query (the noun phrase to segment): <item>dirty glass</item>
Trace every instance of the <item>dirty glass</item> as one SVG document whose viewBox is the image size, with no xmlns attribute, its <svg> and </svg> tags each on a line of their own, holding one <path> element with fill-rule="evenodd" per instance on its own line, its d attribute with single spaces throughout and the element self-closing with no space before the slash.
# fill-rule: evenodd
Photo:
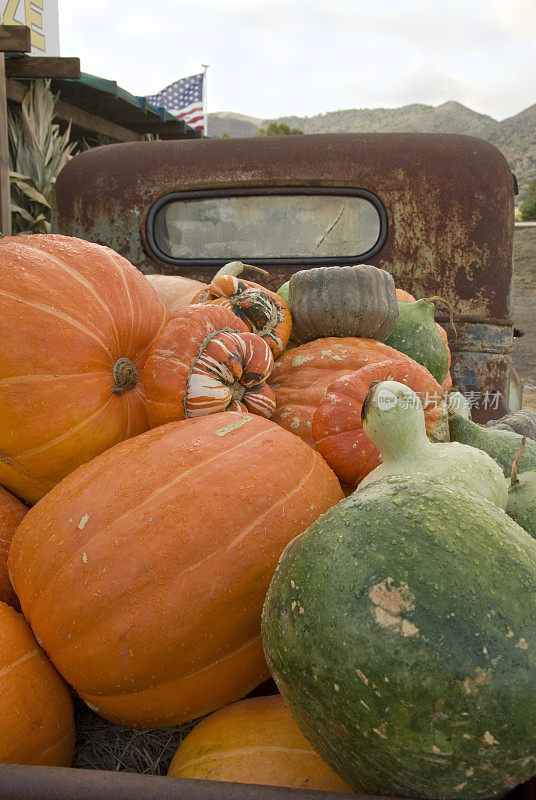
<svg viewBox="0 0 536 800">
<path fill-rule="evenodd" d="M 379 240 L 381 223 L 377 209 L 370 201 L 360 196 L 315 194 L 293 195 L 226 196 L 189 200 L 175 199 L 161 206 L 154 219 L 154 240 L 158 248 L 169 257 L 179 259 L 216 259 L 307 258 L 356 257 L 368 252 Z"/>
</svg>

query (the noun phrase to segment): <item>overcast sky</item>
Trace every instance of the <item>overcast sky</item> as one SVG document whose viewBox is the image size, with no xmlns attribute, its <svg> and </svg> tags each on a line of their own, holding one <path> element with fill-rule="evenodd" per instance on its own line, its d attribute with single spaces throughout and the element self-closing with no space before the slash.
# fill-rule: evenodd
<svg viewBox="0 0 536 800">
<path fill-rule="evenodd" d="M 81 0 L 59 0 L 59 15 L 61 56 L 79 56 L 82 70 L 115 81 L 134 95 L 152 95 L 177 79 L 202 71 L 201 64 L 209 64 L 207 87 L 208 112 L 231 111 L 266 119 L 293 114 L 302 116 L 349 108 L 397 107 L 411 103 L 439 104 L 452 99 L 499 120 L 516 114 L 536 102 L 536 0 L 303 0 Z"/>
</svg>

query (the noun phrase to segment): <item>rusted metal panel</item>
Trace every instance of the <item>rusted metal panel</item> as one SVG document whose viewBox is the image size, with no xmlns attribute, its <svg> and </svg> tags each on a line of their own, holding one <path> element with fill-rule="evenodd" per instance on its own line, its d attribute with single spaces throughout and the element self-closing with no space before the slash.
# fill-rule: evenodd
<svg viewBox="0 0 536 800">
<path fill-rule="evenodd" d="M 496 148 L 475 137 L 441 134 L 323 134 L 305 136 L 128 143 L 93 149 L 73 158 L 59 176 L 56 189 L 56 225 L 58 230 L 108 244 L 142 267 L 169 274 L 176 270 L 148 253 L 144 225 L 149 209 L 162 196 L 176 192 L 252 187 L 331 186 L 362 188 L 377 194 L 389 214 L 387 241 L 372 262 L 392 272 L 399 285 L 422 296 L 439 293 L 451 302 L 457 312 L 510 319 L 510 292 L 513 231 L 513 179 L 506 160 Z M 282 266 L 270 268 L 272 288 L 296 269 Z M 205 281 L 214 271 L 210 268 L 193 268 L 188 274 Z"/>
<path fill-rule="evenodd" d="M 454 386 L 464 393 L 476 411 L 488 412 L 487 418 L 493 418 L 494 412 L 499 410 L 496 399 L 491 397 L 492 392 L 499 392 L 507 399 L 509 395 L 509 370 L 513 345 L 513 331 L 512 326 L 492 324 L 480 321 L 464 321 L 456 325 L 457 338 L 446 321 L 440 323 L 447 329 L 452 356 L 451 373 Z"/>
</svg>

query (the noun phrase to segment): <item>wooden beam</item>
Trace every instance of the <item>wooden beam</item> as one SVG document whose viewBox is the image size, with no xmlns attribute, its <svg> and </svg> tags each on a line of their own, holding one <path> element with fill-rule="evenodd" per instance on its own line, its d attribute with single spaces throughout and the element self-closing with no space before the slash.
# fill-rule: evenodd
<svg viewBox="0 0 536 800">
<path fill-rule="evenodd" d="M 161 134 L 165 133 L 171 136 L 175 135 L 175 138 L 185 134 L 186 130 L 185 126 L 173 121 L 161 122 L 156 119 L 154 121 L 150 119 L 141 119 L 138 121 L 129 121 L 126 123 L 130 129 L 142 133 Z"/>
<path fill-rule="evenodd" d="M 76 79 L 80 78 L 80 58 L 43 57 L 27 56 L 23 55 L 9 58 L 5 62 L 5 67 L 6 77 L 11 78 L 28 78 L 32 79 L 45 78 L 49 78 Z"/>
<path fill-rule="evenodd" d="M 55 118 L 65 122 L 71 122 L 73 126 L 88 132 L 106 136 L 120 142 L 139 141 L 143 139 L 143 135 L 133 131 L 59 100 L 55 108 Z M 7 99 L 20 104 L 28 88 L 22 84 L 10 79 L 6 80 Z"/>
<path fill-rule="evenodd" d="M 29 27 L 20 25 L 0 25 L 0 52 L 29 52 L 31 49 L 31 33 Z"/>
<path fill-rule="evenodd" d="M 4 236 L 11 235 L 11 203 L 10 194 L 8 128 L 7 121 L 6 84 L 5 78 L 4 61 L 3 52 L 0 52 L 0 231 Z"/>
</svg>

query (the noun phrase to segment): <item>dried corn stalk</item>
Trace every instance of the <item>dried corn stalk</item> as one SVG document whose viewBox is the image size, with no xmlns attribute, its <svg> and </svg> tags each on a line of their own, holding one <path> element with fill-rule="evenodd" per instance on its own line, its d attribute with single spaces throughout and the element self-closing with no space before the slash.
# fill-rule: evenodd
<svg viewBox="0 0 536 800">
<path fill-rule="evenodd" d="M 7 115 L 9 133 L 12 228 L 14 234 L 25 232 L 36 233 L 50 232 L 50 201 L 56 178 L 63 167 L 72 156 L 76 143 L 70 141 L 70 124 L 62 135 L 58 124 L 53 123 L 58 95 L 54 96 L 49 88 L 51 81 L 37 80 L 31 83 L 19 109 Z"/>
</svg>

